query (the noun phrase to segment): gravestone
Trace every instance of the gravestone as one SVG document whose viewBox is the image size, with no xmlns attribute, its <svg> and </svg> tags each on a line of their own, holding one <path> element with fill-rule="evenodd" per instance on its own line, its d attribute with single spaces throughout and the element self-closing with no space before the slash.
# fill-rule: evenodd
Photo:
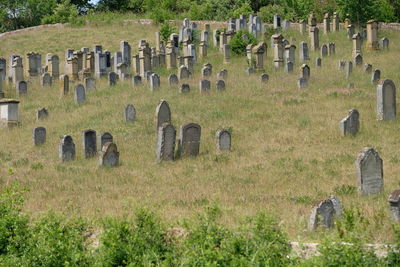
<svg viewBox="0 0 400 267">
<path fill-rule="evenodd" d="M 377 69 L 373 71 L 371 77 L 371 82 L 375 84 L 379 82 L 381 74 L 381 71 L 378 69 Z"/>
<path fill-rule="evenodd" d="M 37 127 L 33 129 L 33 142 L 34 146 L 36 146 L 44 144 L 46 141 L 46 128 L 42 127 Z"/>
<path fill-rule="evenodd" d="M 260 77 L 261 84 L 262 83 L 267 83 L 269 79 L 269 75 L 264 73 L 265 74 L 261 74 Z"/>
<path fill-rule="evenodd" d="M 199 153 L 200 144 L 201 132 L 201 126 L 195 123 L 187 123 L 189 124 L 182 125 L 180 128 L 179 149 L 181 157 L 190 157 L 197 156 Z"/>
<path fill-rule="evenodd" d="M 50 74 L 46 72 L 46 73 L 43 74 L 41 78 L 41 85 L 44 87 L 51 87 L 52 85 L 52 78 Z"/>
<path fill-rule="evenodd" d="M 168 76 L 168 81 L 170 86 L 173 86 L 179 84 L 179 81 L 177 76 L 178 75 L 172 74 Z"/>
<path fill-rule="evenodd" d="M 349 78 L 352 72 L 353 66 L 353 64 L 350 60 L 345 66 L 345 77 L 348 78 Z"/>
<path fill-rule="evenodd" d="M 179 91 L 181 93 L 188 93 L 190 92 L 190 88 L 189 84 L 181 84 Z"/>
<path fill-rule="evenodd" d="M 83 131 L 82 137 L 83 141 L 82 143 L 84 152 L 84 154 L 85 158 L 89 158 L 95 156 L 97 153 L 97 145 L 96 141 L 97 141 L 96 131 L 90 129 Z"/>
<path fill-rule="evenodd" d="M 310 78 L 310 69 L 308 65 L 304 64 L 303 64 L 300 69 L 300 77 L 305 78 L 303 79 L 309 80 Z"/>
<path fill-rule="evenodd" d="M 340 129 L 340 132 L 342 136 L 351 135 L 355 135 L 358 133 L 360 125 L 359 118 L 359 112 L 355 109 L 351 109 L 346 117 L 340 121 L 339 125 Z"/>
<path fill-rule="evenodd" d="M 325 44 L 323 44 L 320 49 L 321 54 L 321 58 L 322 57 L 328 56 L 328 46 Z"/>
<path fill-rule="evenodd" d="M 400 219 L 400 190 L 398 189 L 391 193 L 388 199 L 390 211 L 392 219 L 399 223 Z"/>
<path fill-rule="evenodd" d="M 103 145 L 103 146 L 99 156 L 99 165 L 102 166 L 112 167 L 120 165 L 119 164 L 119 152 L 118 152 L 116 144 L 111 142 L 108 142 Z"/>
<path fill-rule="evenodd" d="M 224 91 L 226 89 L 226 85 L 224 81 L 225 80 L 217 80 L 216 83 L 216 87 L 217 91 Z"/>
<path fill-rule="evenodd" d="M 79 84 L 75 87 L 74 98 L 76 104 L 81 104 L 85 102 L 86 100 L 86 95 L 84 86 L 81 84 Z"/>
<path fill-rule="evenodd" d="M 183 65 L 182 64 L 179 68 L 178 72 L 178 76 L 179 80 L 188 79 L 190 77 L 190 73 L 187 67 Z"/>
<path fill-rule="evenodd" d="M 306 89 L 308 86 L 308 80 L 302 77 L 300 77 L 297 81 L 297 87 L 300 89 Z"/>
<path fill-rule="evenodd" d="M 359 190 L 363 195 L 377 194 L 381 192 L 383 188 L 383 162 L 378 153 L 374 149 L 370 147 L 365 147 L 363 151 L 359 153 L 358 157 L 355 163 L 356 166 L 357 178 Z"/>
<path fill-rule="evenodd" d="M 169 105 L 166 100 L 161 100 L 159 104 L 156 109 L 156 128 L 158 132 L 159 127 L 162 126 L 163 123 L 171 123 L 171 113 Z"/>
<path fill-rule="evenodd" d="M 322 65 L 322 59 L 320 58 L 316 58 L 316 67 L 321 67 Z"/>
<path fill-rule="evenodd" d="M 380 45 L 383 50 L 385 50 L 389 49 L 389 39 L 385 37 L 384 37 L 380 39 Z"/>
<path fill-rule="evenodd" d="M 354 64 L 357 66 L 362 66 L 363 63 L 363 59 L 361 55 L 359 54 L 357 54 L 354 58 Z"/>
<path fill-rule="evenodd" d="M 370 64 L 364 64 L 364 72 L 368 73 L 369 74 L 373 73 L 372 72 L 372 65 Z"/>
<path fill-rule="evenodd" d="M 228 130 L 222 129 L 223 130 L 218 130 L 216 133 L 216 145 L 217 151 L 230 151 L 231 149 L 231 134 Z"/>
<path fill-rule="evenodd" d="M 150 84 L 149 82 L 150 88 L 149 86 L 150 91 L 152 91 L 159 90 L 160 88 L 160 76 L 158 74 L 154 73 L 150 76 Z"/>
<path fill-rule="evenodd" d="M 105 145 L 103 144 L 110 142 L 112 143 L 113 141 L 113 137 L 110 133 L 106 132 L 98 136 L 98 142 L 97 140 L 98 146 L 98 150 L 101 151 L 103 146 Z"/>
<path fill-rule="evenodd" d="M 255 69 L 251 67 L 250 67 L 246 69 L 246 73 L 249 75 L 254 74 L 255 73 Z"/>
<path fill-rule="evenodd" d="M 200 93 L 206 93 L 210 91 L 211 89 L 211 84 L 209 80 L 206 80 L 204 79 L 199 82 Z"/>
<path fill-rule="evenodd" d="M 49 114 L 47 109 L 45 108 L 40 109 L 36 110 L 36 120 L 38 121 L 42 120 L 47 119 Z"/>
<path fill-rule="evenodd" d="M 217 74 L 217 79 L 221 79 L 226 80 L 228 77 L 228 71 L 225 69 L 220 70 Z"/>
<path fill-rule="evenodd" d="M 63 96 L 68 95 L 69 91 L 69 76 L 67 75 L 61 75 L 59 79 L 59 84 L 60 96 Z"/>
<path fill-rule="evenodd" d="M 132 79 L 132 85 L 135 87 L 142 85 L 142 77 L 139 75 L 135 75 Z"/>
<path fill-rule="evenodd" d="M 285 65 L 284 71 L 288 73 L 294 72 L 293 71 L 293 62 L 289 61 L 287 61 Z"/>
<path fill-rule="evenodd" d="M 204 66 L 206 67 L 204 67 L 201 69 L 201 73 L 203 78 L 207 78 L 211 76 L 212 74 L 212 70 L 208 67 Z"/>
<path fill-rule="evenodd" d="M 26 81 L 18 81 L 17 84 L 17 95 L 19 96 L 23 95 L 27 95 L 28 91 L 28 85 Z"/>
<path fill-rule="evenodd" d="M 396 118 L 396 89 L 395 85 L 392 80 L 386 79 L 380 81 L 377 87 L 377 114 L 378 120 L 395 120 Z"/>
<path fill-rule="evenodd" d="M 338 63 L 339 70 L 344 70 L 346 65 L 346 62 L 341 60 L 339 60 L 339 65 Z"/>
<path fill-rule="evenodd" d="M 111 86 L 115 86 L 117 83 L 118 76 L 117 75 L 115 72 L 110 72 L 108 75 L 108 85 Z"/>
<path fill-rule="evenodd" d="M 301 42 L 300 44 L 299 55 L 300 61 L 303 62 L 310 60 L 309 56 L 308 45 L 306 42 Z"/>
<path fill-rule="evenodd" d="M 169 123 L 164 123 L 159 127 L 158 132 L 157 148 L 156 152 L 158 161 L 169 161 L 174 160 L 175 147 L 176 135 L 176 131 L 174 127 Z"/>
<path fill-rule="evenodd" d="M 125 108 L 125 114 L 124 112 L 125 118 L 125 122 L 129 123 L 135 121 L 136 117 L 136 111 L 133 105 L 132 104 L 128 104 Z"/>
<path fill-rule="evenodd" d="M 328 44 L 328 53 L 330 56 L 335 55 L 335 49 L 336 51 L 335 43 L 331 42 Z"/>
<path fill-rule="evenodd" d="M 328 198 L 320 202 L 313 208 L 309 219 L 308 228 L 311 231 L 321 226 L 323 226 L 327 228 L 332 228 L 333 226 L 336 215 L 334 204 L 330 198 Z"/>
<path fill-rule="evenodd" d="M 61 161 L 61 162 L 65 162 L 74 160 L 75 158 L 75 145 L 71 136 L 65 135 L 63 137 L 59 146 L 59 157 Z"/>
<path fill-rule="evenodd" d="M 84 79 L 85 87 L 88 92 L 91 91 L 97 90 L 96 89 L 96 80 L 93 78 L 89 77 Z"/>
</svg>

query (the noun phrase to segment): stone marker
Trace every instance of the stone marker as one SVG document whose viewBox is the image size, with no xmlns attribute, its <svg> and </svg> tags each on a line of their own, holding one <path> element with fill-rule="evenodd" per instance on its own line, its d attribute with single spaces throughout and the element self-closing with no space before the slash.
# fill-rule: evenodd
<svg viewBox="0 0 400 267">
<path fill-rule="evenodd" d="M 96 90 L 96 80 L 94 78 L 90 77 L 86 78 L 84 80 L 86 91 L 92 91 Z"/>
<path fill-rule="evenodd" d="M 316 67 L 321 67 L 322 65 L 322 59 L 320 58 L 316 58 L 316 62 L 315 60 L 316 64 Z"/>
<path fill-rule="evenodd" d="M 373 73 L 372 72 L 372 65 L 370 64 L 364 64 L 364 72 L 368 73 L 369 74 Z"/>
<path fill-rule="evenodd" d="M 398 222 L 400 221 L 400 190 L 398 189 L 391 193 L 388 199 L 390 211 L 392 219 Z"/>
<path fill-rule="evenodd" d="M 354 58 L 354 64 L 359 67 L 362 66 L 363 62 L 363 59 L 361 55 L 359 54 L 357 54 Z"/>
<path fill-rule="evenodd" d="M 217 91 L 223 91 L 227 88 L 226 87 L 224 80 L 217 80 L 216 83 L 216 87 Z"/>
<path fill-rule="evenodd" d="M 199 85 L 200 93 L 206 93 L 210 91 L 211 89 L 211 84 L 209 80 L 208 80 L 202 79 L 204 80 L 200 80 Z"/>
<path fill-rule="evenodd" d="M 190 92 L 190 88 L 189 84 L 181 84 L 179 91 L 181 93 L 188 93 Z"/>
<path fill-rule="evenodd" d="M 163 123 L 168 122 L 166 123 L 171 123 L 171 113 L 169 105 L 166 100 L 161 100 L 159 104 L 156 109 L 156 125 L 157 133 L 160 126 L 162 126 Z"/>
<path fill-rule="evenodd" d="M 219 129 L 216 133 L 216 145 L 217 151 L 230 151 L 231 149 L 231 134 L 228 130 L 224 129 L 220 130 Z"/>
<path fill-rule="evenodd" d="M 339 70 L 344 70 L 346 65 L 346 62 L 341 60 L 339 60 L 339 65 L 338 63 Z"/>
<path fill-rule="evenodd" d="M 132 80 L 132 85 L 135 87 L 142 85 L 142 77 L 139 75 L 137 75 L 133 77 Z"/>
<path fill-rule="evenodd" d="M 325 57 L 328 56 L 328 48 L 327 44 L 323 44 L 320 49 L 321 57 Z"/>
<path fill-rule="evenodd" d="M 300 61 L 303 62 L 308 61 L 310 58 L 309 57 L 308 44 L 305 42 L 301 42 L 300 44 L 299 55 Z"/>
<path fill-rule="evenodd" d="M 340 121 L 339 125 L 340 127 L 340 132 L 342 136 L 351 135 L 355 135 L 358 133 L 360 125 L 359 118 L 359 112 L 355 109 L 351 109 L 346 117 Z"/>
<path fill-rule="evenodd" d="M 335 43 L 331 42 L 328 44 L 328 55 L 333 56 L 331 55 L 335 55 L 336 49 Z"/>
<path fill-rule="evenodd" d="M 118 76 L 117 75 L 115 72 L 110 72 L 108 75 L 108 85 L 111 86 L 115 86 L 117 83 Z"/>
<path fill-rule="evenodd" d="M 49 114 L 47 109 L 45 108 L 40 109 L 36 110 L 36 120 L 38 121 L 42 120 L 47 119 Z"/>
<path fill-rule="evenodd" d="M 69 91 L 69 76 L 67 75 L 61 75 L 59 78 L 59 85 L 60 95 L 61 97 L 64 96 L 68 95 Z"/>
<path fill-rule="evenodd" d="M 150 76 L 150 88 L 149 86 L 150 91 L 152 91 L 159 90 L 160 88 L 160 76 L 158 74 L 154 73 Z"/>
<path fill-rule="evenodd" d="M 260 82 L 263 83 L 267 83 L 269 79 L 269 75 L 264 73 L 265 74 L 261 74 L 260 77 Z"/>
<path fill-rule="evenodd" d="M 380 81 L 377 87 L 377 114 L 378 120 L 395 120 L 396 118 L 396 89 L 395 85 L 392 80 L 386 79 Z"/>
<path fill-rule="evenodd" d="M 97 140 L 98 146 L 98 150 L 101 151 L 103 146 L 104 146 L 105 143 L 109 142 L 113 142 L 113 137 L 110 133 L 106 132 L 98 136 L 98 142 Z"/>
<path fill-rule="evenodd" d="M 379 26 L 377 21 L 373 20 L 369 20 L 367 23 L 367 39 L 366 46 L 368 50 L 377 50 L 379 49 L 379 45 L 377 37 L 378 35 L 378 28 Z"/>
<path fill-rule="evenodd" d="M 182 65 L 179 68 L 178 72 L 178 76 L 179 80 L 188 79 L 190 76 L 190 72 L 186 66 Z"/>
<path fill-rule="evenodd" d="M 308 229 L 311 231 L 316 229 L 317 227 L 322 226 L 323 226 L 327 228 L 332 228 L 333 226 L 336 215 L 335 207 L 331 198 L 328 198 L 318 203 L 312 210 L 309 221 L 308 225 Z"/>
<path fill-rule="evenodd" d="M 96 131 L 90 129 L 88 130 L 83 131 L 82 138 L 82 142 L 84 153 L 85 158 L 89 158 L 95 156 L 97 153 L 97 145 L 96 141 L 97 141 Z"/>
<path fill-rule="evenodd" d="M 158 161 L 170 161 L 174 160 L 175 148 L 176 135 L 176 131 L 174 127 L 169 123 L 163 123 L 159 128 L 158 132 L 158 136 L 157 147 L 156 152 Z"/>
<path fill-rule="evenodd" d="M 18 81 L 17 84 L 16 88 L 17 90 L 17 94 L 18 96 L 27 95 L 28 91 L 28 85 L 26 81 Z"/>
<path fill-rule="evenodd" d="M 255 69 L 251 67 L 250 67 L 246 69 L 247 74 L 250 75 L 255 73 Z"/>
<path fill-rule="evenodd" d="M 383 162 L 378 153 L 374 149 L 370 147 L 366 147 L 359 154 L 355 163 L 356 167 L 358 186 L 360 192 L 365 195 L 377 194 L 381 192 L 383 188 Z"/>
<path fill-rule="evenodd" d="M 221 71 L 217 73 L 217 79 L 220 79 L 227 80 L 228 76 L 228 71 L 225 69 L 221 69 L 223 70 L 219 70 Z"/>
<path fill-rule="evenodd" d="M 300 89 L 306 89 L 308 86 L 308 80 L 302 77 L 300 77 L 297 81 L 297 87 Z"/>
<path fill-rule="evenodd" d="M 52 78 L 50 74 L 46 72 L 46 73 L 43 74 L 41 78 L 41 85 L 44 87 L 51 87 L 52 85 Z"/>
<path fill-rule="evenodd" d="M 345 66 L 345 77 L 348 78 L 349 78 L 352 72 L 353 66 L 353 64 L 350 60 Z"/>
<path fill-rule="evenodd" d="M 179 84 L 179 80 L 177 76 L 178 75 L 172 74 L 168 76 L 168 81 L 170 86 L 173 86 Z"/>
<path fill-rule="evenodd" d="M 384 50 L 390 49 L 389 48 L 389 39 L 385 37 L 384 37 L 380 39 L 380 47 Z"/>
<path fill-rule="evenodd" d="M 293 62 L 289 61 L 288 60 L 285 64 L 285 65 L 284 71 L 288 73 L 294 72 L 293 71 Z"/>
<path fill-rule="evenodd" d="M 180 129 L 179 150 L 182 157 L 190 157 L 197 156 L 199 153 L 200 144 L 201 132 L 201 126 L 195 123 L 187 123 L 189 124 L 181 125 Z"/>
<path fill-rule="evenodd" d="M 201 74 L 203 78 L 207 78 L 211 76 L 212 74 L 212 69 L 208 68 L 210 67 L 204 66 L 201 70 Z"/>
<path fill-rule="evenodd" d="M 103 146 L 99 156 L 99 165 L 102 166 L 112 167 L 120 165 L 119 164 L 119 152 L 118 152 L 116 144 L 111 142 L 108 142 L 103 145 Z"/>
<path fill-rule="evenodd" d="M 75 145 L 71 136 L 65 135 L 64 135 L 59 146 L 59 157 L 62 163 L 63 162 L 71 161 L 75 159 Z"/>
<path fill-rule="evenodd" d="M 33 142 L 34 146 L 36 146 L 44 144 L 46 141 L 46 129 L 43 127 L 37 127 L 33 129 Z"/>
<path fill-rule="evenodd" d="M 305 78 L 303 79 L 309 80 L 310 78 L 310 69 L 308 65 L 304 64 L 303 64 L 300 69 L 300 77 Z"/>
<path fill-rule="evenodd" d="M 82 84 L 78 84 L 75 88 L 74 97 L 75 103 L 80 104 L 85 102 L 86 100 L 85 88 L 84 87 Z"/>
<path fill-rule="evenodd" d="M 378 69 L 377 69 L 373 71 L 371 75 L 371 82 L 375 84 L 379 82 L 381 74 L 381 71 Z"/>
<path fill-rule="evenodd" d="M 132 104 L 128 104 L 125 108 L 125 122 L 128 123 L 135 121 L 136 117 L 136 111 L 133 105 Z"/>
</svg>

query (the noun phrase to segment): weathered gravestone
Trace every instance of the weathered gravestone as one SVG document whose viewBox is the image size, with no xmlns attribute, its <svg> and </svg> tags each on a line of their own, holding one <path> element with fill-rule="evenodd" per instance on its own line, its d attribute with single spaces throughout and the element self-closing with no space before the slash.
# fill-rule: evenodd
<svg viewBox="0 0 400 267">
<path fill-rule="evenodd" d="M 342 136 L 351 135 L 355 135 L 358 133 L 360 125 L 359 118 L 359 112 L 355 109 L 351 109 L 346 117 L 340 121 L 339 125 L 340 129 L 340 132 Z"/>
<path fill-rule="evenodd" d="M 310 59 L 309 56 L 308 44 L 305 42 L 301 42 L 300 44 L 299 55 L 300 61 L 303 62 L 308 61 Z"/>
<path fill-rule="evenodd" d="M 335 198 L 337 197 L 330 197 L 320 202 L 313 208 L 309 219 L 308 228 L 311 231 L 321 226 L 323 226 L 327 228 L 332 228 L 336 217 L 339 217 L 335 208 L 335 203 L 338 204 L 341 202 L 337 201 L 333 201 L 338 199 Z"/>
<path fill-rule="evenodd" d="M 209 80 L 201 80 L 199 83 L 200 93 L 206 93 L 210 91 L 211 89 L 211 84 Z"/>
<path fill-rule="evenodd" d="M 133 105 L 134 104 L 128 104 L 125 108 L 125 113 L 124 111 L 125 118 L 125 122 L 127 122 L 127 123 L 135 121 L 136 117 L 136 111 Z"/>
<path fill-rule="evenodd" d="M 345 77 L 348 78 L 349 78 L 352 72 L 353 68 L 353 64 L 350 60 L 348 63 L 347 61 L 347 65 L 346 63 L 344 70 L 345 68 Z"/>
<path fill-rule="evenodd" d="M 190 157 L 197 156 L 199 153 L 200 144 L 201 132 L 201 126 L 195 123 L 187 123 L 189 124 L 182 125 L 180 128 L 179 150 L 181 156 L 184 157 Z"/>
<path fill-rule="evenodd" d="M 61 161 L 61 162 L 65 162 L 74 160 L 75 158 L 75 145 L 71 136 L 65 135 L 63 137 L 59 146 L 59 157 Z"/>
<path fill-rule="evenodd" d="M 98 150 L 101 151 L 103 146 L 105 145 L 103 144 L 110 142 L 112 143 L 113 141 L 113 137 L 110 133 L 106 132 L 101 134 L 98 137 L 98 142 L 97 140 L 98 146 Z"/>
<path fill-rule="evenodd" d="M 338 63 L 340 64 L 338 64 L 339 70 L 343 70 L 345 68 L 346 64 L 346 62 L 341 60 L 340 59 Z"/>
<path fill-rule="evenodd" d="M 289 61 L 288 60 L 285 64 L 285 66 L 284 71 L 288 73 L 289 73 L 293 72 L 293 68 L 294 66 L 293 62 Z"/>
<path fill-rule="evenodd" d="M 97 153 L 97 145 L 96 141 L 97 141 L 96 131 L 90 129 L 88 130 L 83 131 L 82 138 L 83 139 L 82 146 L 83 144 L 84 154 L 85 158 L 89 158 L 95 156 Z"/>
<path fill-rule="evenodd" d="M 117 84 L 118 76 L 115 72 L 110 72 L 108 75 L 108 85 L 111 86 L 115 86 Z"/>
<path fill-rule="evenodd" d="M 364 64 L 364 72 L 369 74 L 372 73 L 372 65 L 370 64 L 366 64 L 368 63 Z"/>
<path fill-rule="evenodd" d="M 269 79 L 269 75 L 264 73 L 265 74 L 261 74 L 260 77 L 260 82 L 263 83 L 267 83 Z"/>
<path fill-rule="evenodd" d="M 177 76 L 178 75 L 172 74 L 168 76 L 168 81 L 170 86 L 173 86 L 179 84 L 179 80 Z"/>
<path fill-rule="evenodd" d="M 166 100 L 161 100 L 159 104 L 156 109 L 156 128 L 157 132 L 159 128 L 164 123 L 171 123 L 171 113 L 169 105 Z"/>
<path fill-rule="evenodd" d="M 225 69 L 220 70 L 217 74 L 217 79 L 221 79 L 226 80 L 228 77 L 228 71 Z"/>
<path fill-rule="evenodd" d="M 149 86 L 150 91 L 154 91 L 159 89 L 160 87 L 160 76 L 158 74 L 154 73 L 150 76 L 150 88 Z"/>
<path fill-rule="evenodd" d="M 226 85 L 224 81 L 225 80 L 217 80 L 216 83 L 216 87 L 217 91 L 224 91 L 226 89 Z"/>
<path fill-rule="evenodd" d="M 17 92 L 17 94 L 18 96 L 27 95 L 28 91 L 28 85 L 26 81 L 18 81 L 16 86 Z"/>
<path fill-rule="evenodd" d="M 189 84 L 181 84 L 179 91 L 181 93 L 188 93 L 190 92 L 190 88 Z"/>
<path fill-rule="evenodd" d="M 82 84 L 78 84 L 75 88 L 74 97 L 75 103 L 80 104 L 85 102 L 86 100 L 86 95 L 84 86 Z"/>
<path fill-rule="evenodd" d="M 211 76 L 212 75 L 212 71 L 209 67 L 205 66 L 201 69 L 201 74 L 203 78 L 207 78 Z"/>
<path fill-rule="evenodd" d="M 36 120 L 38 121 L 42 120 L 47 119 L 49 114 L 47 109 L 46 108 L 42 108 L 37 110 L 36 111 Z"/>
<path fill-rule="evenodd" d="M 400 189 L 393 191 L 390 195 L 388 199 L 390 211 L 392 219 L 398 222 L 400 221 Z"/>
<path fill-rule="evenodd" d="M 297 81 L 297 87 L 300 89 L 306 89 L 308 86 L 308 80 L 302 77 L 300 77 Z"/>
<path fill-rule="evenodd" d="M 357 66 L 362 66 L 363 62 L 363 58 L 362 58 L 361 54 L 357 54 L 354 58 L 354 64 Z"/>
<path fill-rule="evenodd" d="M 389 39 L 385 37 L 384 37 L 380 39 L 380 45 L 383 50 L 388 49 L 389 49 Z"/>
<path fill-rule="evenodd" d="M 59 78 L 59 83 L 60 97 L 67 95 L 69 92 L 69 76 L 67 75 L 61 75 Z"/>
<path fill-rule="evenodd" d="M 108 142 L 103 145 L 103 146 L 99 156 L 99 165 L 102 166 L 112 167 L 120 165 L 119 164 L 119 152 L 118 152 L 116 144 L 111 142 Z"/>
<path fill-rule="evenodd" d="M 358 186 L 360 192 L 365 195 L 376 194 L 380 193 L 383 188 L 383 162 L 378 153 L 374 149 L 370 147 L 365 147 L 363 151 L 359 153 L 358 157 L 355 163 L 356 167 Z"/>
<path fill-rule="evenodd" d="M 52 85 L 52 78 L 50 74 L 46 72 L 46 73 L 43 74 L 41 78 L 41 85 L 44 87 L 51 87 Z"/>
<path fill-rule="evenodd" d="M 190 76 L 190 72 L 186 66 L 183 65 L 179 67 L 178 74 L 179 80 L 188 79 Z"/>
<path fill-rule="evenodd" d="M 320 58 L 316 58 L 316 67 L 321 67 L 322 65 L 322 59 Z"/>
<path fill-rule="evenodd" d="M 328 48 L 327 44 L 323 44 L 320 49 L 321 57 L 325 57 L 328 56 Z"/>
<path fill-rule="evenodd" d="M 132 85 L 135 87 L 142 85 L 142 77 L 139 75 L 135 75 L 132 79 Z"/>
<path fill-rule="evenodd" d="M 395 85 L 392 80 L 387 79 L 380 81 L 380 82 L 377 87 L 377 114 L 378 120 L 395 120 L 396 118 L 396 89 Z"/>
<path fill-rule="evenodd" d="M 97 90 L 96 89 L 96 80 L 93 78 L 89 77 L 84 79 L 85 87 L 88 92 L 91 91 Z"/>
<path fill-rule="evenodd" d="M 304 64 L 303 64 L 300 69 L 300 77 L 305 79 L 308 80 L 310 79 L 310 69 L 308 65 Z"/>
<path fill-rule="evenodd" d="M 378 69 L 377 69 L 373 71 L 371 75 L 371 82 L 375 84 L 379 82 L 381 74 L 381 71 Z"/>
<path fill-rule="evenodd" d="M 255 73 L 255 69 L 251 67 L 249 67 L 246 69 L 246 73 L 249 75 L 254 74 Z"/>
<path fill-rule="evenodd" d="M 159 127 L 158 131 L 158 135 L 157 146 L 156 152 L 158 161 L 167 161 L 174 160 L 175 147 L 176 137 L 176 131 L 174 127 L 169 123 L 164 123 Z"/>
<path fill-rule="evenodd" d="M 216 133 L 216 145 L 217 151 L 230 151 L 231 149 L 231 134 L 228 130 L 222 129 L 223 130 L 218 130 Z"/>
<path fill-rule="evenodd" d="M 37 127 L 33 129 L 33 134 L 32 136 L 33 140 L 33 144 L 36 146 L 44 144 L 46 141 L 46 129 L 43 127 Z"/>
</svg>

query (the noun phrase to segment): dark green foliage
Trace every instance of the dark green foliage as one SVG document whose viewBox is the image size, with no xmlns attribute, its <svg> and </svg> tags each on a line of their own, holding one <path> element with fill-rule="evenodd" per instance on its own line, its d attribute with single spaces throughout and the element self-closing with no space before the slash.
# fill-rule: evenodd
<svg viewBox="0 0 400 267">
<path fill-rule="evenodd" d="M 167 42 L 169 40 L 169 36 L 173 33 L 177 32 L 177 31 L 176 27 L 169 23 L 163 23 L 160 28 L 160 33 L 162 41 Z"/>
<path fill-rule="evenodd" d="M 336 0 L 342 17 L 346 17 L 350 19 L 354 23 L 361 25 L 365 24 L 369 20 L 377 17 L 378 13 L 376 9 L 375 10 L 375 5 L 378 1 L 370 0 Z"/>
<path fill-rule="evenodd" d="M 249 32 L 245 30 L 241 30 L 237 32 L 229 43 L 231 50 L 234 55 L 245 55 L 246 53 L 246 46 L 250 44 L 254 44 L 253 45 L 257 44 L 257 40 L 255 36 Z M 245 35 L 246 36 L 248 37 L 246 39 Z"/>
</svg>

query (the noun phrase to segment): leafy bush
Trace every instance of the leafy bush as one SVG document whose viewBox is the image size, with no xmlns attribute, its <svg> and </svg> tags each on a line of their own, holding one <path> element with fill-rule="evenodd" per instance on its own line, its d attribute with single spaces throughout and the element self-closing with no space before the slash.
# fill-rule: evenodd
<svg viewBox="0 0 400 267">
<path fill-rule="evenodd" d="M 176 27 L 169 23 L 163 23 L 160 28 L 160 32 L 161 38 L 164 42 L 167 42 L 169 40 L 169 36 L 173 33 L 178 31 L 177 30 Z"/>
<path fill-rule="evenodd" d="M 246 53 L 246 46 L 250 44 L 254 44 L 253 45 L 257 44 L 257 40 L 255 36 L 247 31 L 245 30 L 241 30 L 237 32 L 229 43 L 232 53 L 236 55 L 245 55 Z"/>
<path fill-rule="evenodd" d="M 267 6 L 261 7 L 258 13 L 257 14 L 262 20 L 263 22 L 268 23 L 273 23 L 273 18 L 275 14 L 280 14 L 282 17 L 285 16 L 285 8 L 279 5 L 269 5 Z"/>
<path fill-rule="evenodd" d="M 52 14 L 47 15 L 42 18 L 41 23 L 44 24 L 65 23 L 69 22 L 73 22 L 75 23 L 78 19 L 78 11 L 76 6 L 70 3 L 70 0 L 67 0 L 57 4 Z"/>
<path fill-rule="evenodd" d="M 244 2 L 240 7 L 236 9 L 232 12 L 231 17 L 235 18 L 239 18 L 239 16 L 243 14 L 245 15 L 249 15 L 254 13 L 254 12 L 251 7 L 249 3 L 248 2 Z"/>
</svg>

